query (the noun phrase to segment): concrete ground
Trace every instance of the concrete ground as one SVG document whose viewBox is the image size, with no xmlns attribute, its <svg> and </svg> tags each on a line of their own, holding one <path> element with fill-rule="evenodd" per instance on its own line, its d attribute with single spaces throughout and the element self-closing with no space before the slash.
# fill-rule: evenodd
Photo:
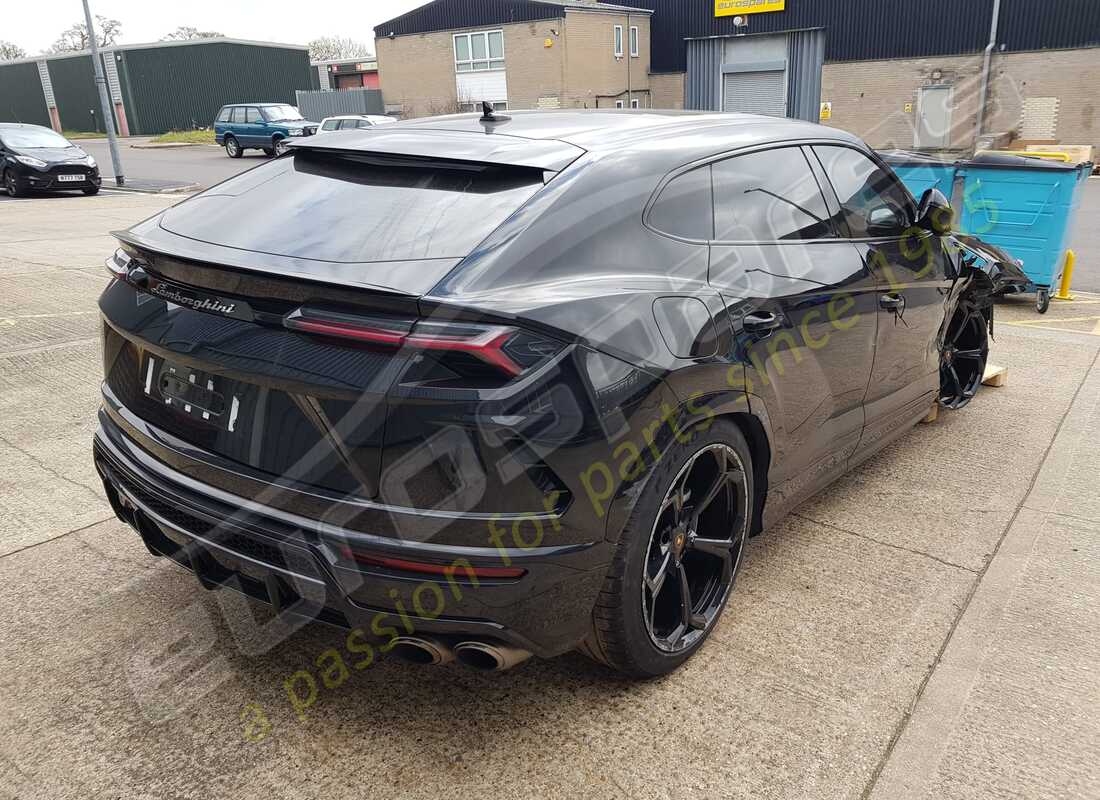
<svg viewBox="0 0 1100 800">
<path fill-rule="evenodd" d="M 1100 797 L 1100 366 L 1100 295 L 1084 296 L 1036 316 L 1028 298 L 999 305 L 993 359 L 1009 368 L 1008 386 L 984 391 L 968 408 L 918 428 L 752 543 L 731 604 L 707 646 L 675 675 L 648 683 L 627 683 L 578 656 L 529 662 L 505 674 L 486 676 L 456 667 L 412 668 L 383 659 L 358 671 L 338 631 L 310 625 L 274 647 L 262 638 L 266 618 L 234 594 L 201 592 L 192 576 L 149 556 L 135 534 L 112 517 L 89 458 L 101 369 L 95 301 L 107 278 L 101 262 L 114 248 L 105 231 L 129 225 L 179 198 L 109 193 L 100 196 L 0 201 L 0 692 L 0 798 L 347 797 L 785 798 Z M 350 677 L 320 675 L 333 650 L 347 660 Z M 317 697 L 297 715 L 288 700 L 287 685 L 300 698 Z"/>
</svg>

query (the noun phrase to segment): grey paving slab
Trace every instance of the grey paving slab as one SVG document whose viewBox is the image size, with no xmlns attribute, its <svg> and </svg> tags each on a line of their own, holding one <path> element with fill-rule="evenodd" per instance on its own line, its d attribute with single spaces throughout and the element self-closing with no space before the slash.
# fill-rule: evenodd
<svg viewBox="0 0 1100 800">
<path fill-rule="evenodd" d="M 752 546 L 733 604 L 709 647 L 675 677 L 632 685 L 576 656 L 529 664 L 504 675 L 484 676 L 454 667 L 420 670 L 383 661 L 322 694 L 301 721 L 289 705 L 284 682 L 332 647 L 345 654 L 342 635 L 310 626 L 267 653 L 245 655 L 235 632 L 250 632 L 257 623 L 239 600 L 201 592 L 191 576 L 148 558 L 135 535 L 112 521 L 0 560 L 0 616 L 16 649 L 0 656 L 0 685 L 12 699 L 0 751 L 32 780 L 62 770 L 85 796 L 235 796 L 235 792 L 297 798 L 327 786 L 337 797 L 354 795 L 358 775 L 371 775 L 375 796 L 628 797 L 857 797 L 974 579 L 968 572 L 794 519 Z M 160 674 L 168 701 L 153 702 L 135 664 L 157 661 L 174 637 L 189 640 L 201 654 L 179 671 Z M 248 703 L 259 704 L 272 728 L 262 742 L 248 743 L 240 715 Z M 199 675 L 192 694 L 172 692 L 182 674 Z M 33 654 L 35 672 L 13 668 Z M 670 769 L 669 741 L 680 743 Z"/>
</svg>

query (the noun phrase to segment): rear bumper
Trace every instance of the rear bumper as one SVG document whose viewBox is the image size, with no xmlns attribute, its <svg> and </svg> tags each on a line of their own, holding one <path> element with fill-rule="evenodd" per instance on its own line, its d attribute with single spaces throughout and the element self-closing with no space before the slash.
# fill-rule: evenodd
<svg viewBox="0 0 1100 800">
<path fill-rule="evenodd" d="M 377 537 L 294 515 L 200 483 L 142 450 L 103 410 L 93 444 L 95 464 L 117 516 L 137 530 L 152 555 L 166 557 L 195 573 L 204 589 L 231 588 L 274 606 L 280 613 L 362 630 L 366 638 L 384 640 L 397 635 L 422 634 L 500 640 L 547 658 L 571 650 L 587 633 L 590 613 L 605 576 L 608 553 L 605 542 L 518 550 L 491 547 L 455 547 Z M 347 545 L 359 552 L 444 565 L 513 566 L 526 570 L 522 577 L 509 579 L 476 579 L 459 570 L 444 578 L 360 565 L 346 558 Z"/>
</svg>

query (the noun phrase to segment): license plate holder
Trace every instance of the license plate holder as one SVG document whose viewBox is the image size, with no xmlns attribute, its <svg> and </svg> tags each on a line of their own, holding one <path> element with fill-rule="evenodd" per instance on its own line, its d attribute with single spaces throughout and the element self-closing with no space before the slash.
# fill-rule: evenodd
<svg viewBox="0 0 1100 800">
<path fill-rule="evenodd" d="M 215 427 L 231 432 L 235 431 L 240 404 L 237 395 L 225 395 L 220 377 L 148 354 L 142 374 L 145 394 L 160 400 L 177 412 Z"/>
<path fill-rule="evenodd" d="M 83 182 L 86 180 L 86 176 L 82 174 L 59 174 L 56 179 L 60 182 L 72 183 L 79 182 Z"/>
</svg>

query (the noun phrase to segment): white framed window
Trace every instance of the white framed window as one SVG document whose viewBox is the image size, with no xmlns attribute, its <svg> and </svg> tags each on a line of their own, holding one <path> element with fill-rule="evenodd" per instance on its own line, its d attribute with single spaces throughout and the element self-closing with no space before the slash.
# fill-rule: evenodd
<svg viewBox="0 0 1100 800">
<path fill-rule="evenodd" d="M 624 107 L 624 101 L 620 99 L 615 101 L 615 108 L 618 109 L 623 109 Z"/>
<path fill-rule="evenodd" d="M 630 100 L 630 107 L 633 109 L 640 109 L 640 101 L 637 97 Z"/>
<path fill-rule="evenodd" d="M 614 25 L 614 56 L 617 58 L 622 58 L 624 54 L 624 27 L 621 25 Z"/>
<path fill-rule="evenodd" d="M 482 102 L 471 103 L 459 103 L 459 111 L 462 113 L 482 112 Z M 492 101 L 493 111 L 506 111 L 508 108 L 508 101 Z"/>
<path fill-rule="evenodd" d="M 629 36 L 630 56 L 636 58 L 640 56 L 639 28 L 636 26 L 631 26 L 629 30 Z"/>
<path fill-rule="evenodd" d="M 501 70 L 505 68 L 503 30 L 454 34 L 455 69 L 457 73 L 495 70 Z"/>
</svg>

